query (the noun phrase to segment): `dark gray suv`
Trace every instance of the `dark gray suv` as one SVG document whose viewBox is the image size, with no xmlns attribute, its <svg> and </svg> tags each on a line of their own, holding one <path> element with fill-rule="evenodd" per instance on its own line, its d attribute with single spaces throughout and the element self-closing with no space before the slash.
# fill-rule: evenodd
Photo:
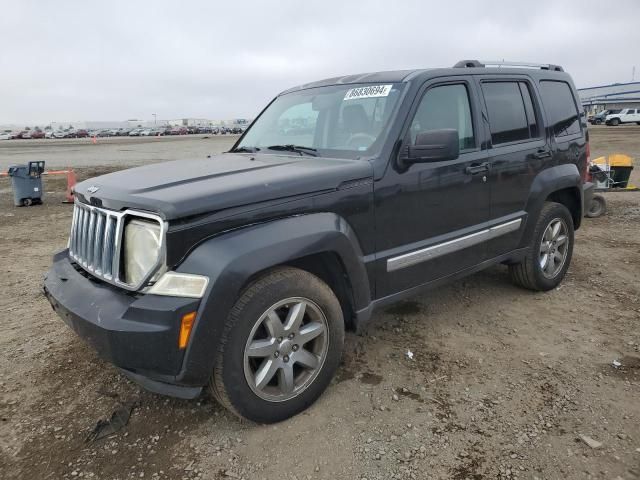
<svg viewBox="0 0 640 480">
<path fill-rule="evenodd" d="M 156 164 L 109 174 L 78 184 L 69 247 L 55 256 L 44 282 L 44 292 L 63 320 L 127 375 L 154 392 L 193 399 L 206 387 L 221 403 L 240 416 L 264 423 L 284 420 L 310 406 L 328 386 L 340 363 L 345 330 L 362 330 L 377 308 L 497 264 L 507 264 L 511 280 L 525 288 L 545 291 L 559 285 L 571 262 L 574 238 L 593 187 L 585 182 L 589 153 L 588 134 L 572 80 L 558 65 L 502 65 L 497 69 L 473 60 L 460 62 L 452 68 L 382 72 L 337 77 L 293 88 L 275 97 L 225 155 Z"/>
</svg>

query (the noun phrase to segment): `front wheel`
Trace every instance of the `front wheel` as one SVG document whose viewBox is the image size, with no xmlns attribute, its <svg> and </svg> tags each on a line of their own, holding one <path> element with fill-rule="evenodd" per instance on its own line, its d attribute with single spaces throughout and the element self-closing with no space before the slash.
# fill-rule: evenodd
<svg viewBox="0 0 640 480">
<path fill-rule="evenodd" d="M 540 291 L 548 291 L 558 286 L 564 278 L 572 257 L 574 234 L 573 220 L 569 211 L 564 205 L 553 202 L 546 202 L 537 220 L 531 239 L 528 252 L 525 257 L 520 263 L 508 266 L 512 281 L 518 285 L 531 290 Z"/>
<path fill-rule="evenodd" d="M 344 321 L 341 307 L 332 290 L 317 277 L 305 271 L 288 267 L 280 267 L 260 277 L 245 289 L 230 312 L 218 347 L 216 363 L 210 383 L 210 390 L 218 401 L 238 416 L 260 423 L 272 423 L 284 420 L 306 409 L 319 397 L 329 384 L 340 363 L 344 339 Z"/>
</svg>

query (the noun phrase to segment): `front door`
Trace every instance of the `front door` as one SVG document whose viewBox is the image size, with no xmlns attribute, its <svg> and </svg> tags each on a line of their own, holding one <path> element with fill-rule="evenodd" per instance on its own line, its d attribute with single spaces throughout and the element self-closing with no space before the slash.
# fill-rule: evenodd
<svg viewBox="0 0 640 480">
<path fill-rule="evenodd" d="M 487 180 L 487 151 L 481 148 L 482 127 L 477 100 L 477 90 L 470 76 L 428 82 L 423 88 L 407 119 L 403 135 L 403 147 L 414 142 L 418 133 L 451 127 L 459 132 L 460 156 L 454 160 L 413 164 L 407 169 L 401 168 L 394 157 L 384 177 L 375 184 L 376 240 L 376 267 L 377 271 L 376 296 L 380 298 L 453 274 L 482 262 L 486 257 L 486 244 L 482 237 L 490 210 L 490 192 Z"/>
</svg>

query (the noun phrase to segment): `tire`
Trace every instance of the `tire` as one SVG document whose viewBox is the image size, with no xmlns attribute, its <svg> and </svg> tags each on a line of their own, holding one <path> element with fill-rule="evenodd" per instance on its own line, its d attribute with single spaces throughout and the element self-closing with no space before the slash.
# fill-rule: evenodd
<svg viewBox="0 0 640 480">
<path fill-rule="evenodd" d="M 510 277 L 515 284 L 527 289 L 537 291 L 548 291 L 558 286 L 563 279 L 570 264 L 573 249 L 574 237 L 574 231 L 573 220 L 569 211 L 564 205 L 553 202 L 546 202 L 536 222 L 529 246 L 528 252 L 525 257 L 520 263 L 509 266 Z M 543 248 L 553 253 L 557 252 L 561 257 L 561 261 L 555 254 L 551 258 L 551 253 L 547 253 L 547 261 L 543 270 Z M 553 238 L 553 226 L 559 224 L 561 231 L 557 237 Z M 557 241 L 563 236 L 565 237 L 563 244 Z"/>
<path fill-rule="evenodd" d="M 606 200 L 605 200 L 604 196 L 599 194 L 595 194 L 592 198 L 591 202 L 585 215 L 589 218 L 596 218 L 601 216 L 605 214 L 607 210 Z"/>
<path fill-rule="evenodd" d="M 602 120 L 598 119 L 596 121 L 595 119 L 593 123 L 596 125 L 600 125 L 602 122 Z"/>
<path fill-rule="evenodd" d="M 281 421 L 300 413 L 314 403 L 330 383 L 340 363 L 344 340 L 344 320 L 341 306 L 332 290 L 317 277 L 305 271 L 288 267 L 278 267 L 262 276 L 246 287 L 229 313 L 217 350 L 215 367 L 209 385 L 211 393 L 221 404 L 240 417 L 259 423 L 272 423 Z M 289 315 L 301 311 L 304 303 L 304 314 L 299 316 L 303 326 L 287 329 Z M 303 336 L 312 340 L 302 340 Z M 297 344 L 298 339 L 305 343 Z"/>
<path fill-rule="evenodd" d="M 33 204 L 33 200 L 30 198 L 25 198 L 23 199 L 22 200 L 22 205 L 26 207 L 28 207 L 32 205 Z"/>
<path fill-rule="evenodd" d="M 620 119 L 616 118 L 614 118 L 610 120 L 610 125 L 613 126 L 618 126 L 620 123 Z"/>
</svg>

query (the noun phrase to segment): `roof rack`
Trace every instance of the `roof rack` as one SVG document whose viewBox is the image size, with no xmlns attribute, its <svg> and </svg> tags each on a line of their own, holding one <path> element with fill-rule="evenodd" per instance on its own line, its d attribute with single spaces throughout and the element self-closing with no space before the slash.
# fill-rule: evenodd
<svg viewBox="0 0 640 480">
<path fill-rule="evenodd" d="M 543 64 L 527 62 L 516 62 L 496 61 L 482 60 L 484 61 L 474 60 L 461 60 L 454 65 L 454 68 L 483 68 L 487 66 L 508 67 L 514 67 L 537 68 L 544 70 L 563 72 L 564 70 L 561 66 L 550 64 Z"/>
</svg>

